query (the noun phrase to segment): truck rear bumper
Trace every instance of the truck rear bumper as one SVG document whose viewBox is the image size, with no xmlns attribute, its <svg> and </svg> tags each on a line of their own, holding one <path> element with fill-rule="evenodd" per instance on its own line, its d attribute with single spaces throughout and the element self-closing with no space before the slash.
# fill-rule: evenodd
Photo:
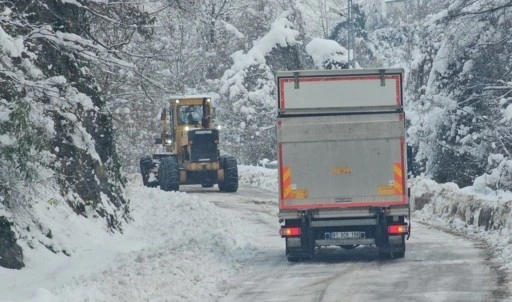
<svg viewBox="0 0 512 302">
<path fill-rule="evenodd" d="M 315 246 L 325 246 L 334 245 L 338 246 L 345 245 L 371 245 L 375 244 L 375 240 L 372 238 L 365 238 L 363 239 L 339 239 L 319 240 L 315 240 Z"/>
<path fill-rule="evenodd" d="M 312 212 L 311 218 L 316 219 L 326 219 L 331 218 L 336 219 L 357 217 L 361 218 L 366 217 L 375 217 L 375 209 L 379 208 L 383 209 L 385 216 L 409 216 L 409 205 L 407 204 L 405 205 L 384 206 L 368 207 L 359 207 L 338 209 L 334 208 L 328 209 L 323 209 L 307 210 Z M 280 210 L 278 214 L 278 218 L 283 220 L 290 219 L 300 219 L 303 215 L 304 210 Z"/>
</svg>

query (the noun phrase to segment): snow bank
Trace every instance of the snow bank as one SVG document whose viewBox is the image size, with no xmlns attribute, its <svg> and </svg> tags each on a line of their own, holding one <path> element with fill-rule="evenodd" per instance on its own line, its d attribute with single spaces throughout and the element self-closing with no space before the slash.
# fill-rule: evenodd
<svg viewBox="0 0 512 302">
<path fill-rule="evenodd" d="M 134 220 L 129 226 L 126 233 L 135 242 L 146 242 L 147 246 L 139 250 L 121 254 L 109 265 L 108 269 L 92 278 L 82 278 L 76 281 L 76 286 L 68 285 L 56 294 L 62 301 L 83 300 L 85 296 L 94 301 L 156 301 L 165 297 L 165 301 L 211 301 L 223 296 L 222 286 L 236 270 L 239 263 L 253 257 L 257 251 L 250 243 L 254 234 L 239 229 L 243 223 L 233 216 L 229 216 L 222 210 L 210 203 L 185 193 L 175 192 L 164 192 L 158 189 L 149 190 L 140 186 L 131 188 L 129 192 Z M 237 229 L 236 233 L 230 230 Z"/>
<path fill-rule="evenodd" d="M 124 226 L 124 234 L 109 234 L 98 227 L 96 222 L 65 212 L 57 211 L 54 206 L 45 207 L 53 228 L 68 229 L 66 236 L 59 237 L 62 247 L 72 247 L 73 253 L 69 257 L 42 249 L 27 249 L 27 266 L 22 270 L 9 270 L 0 268 L 0 301 L 36 301 L 40 302 L 101 301 L 214 301 L 225 295 L 229 288 L 229 283 L 242 265 L 261 252 L 256 244 L 259 239 L 258 234 L 244 224 L 242 220 L 231 211 L 219 207 L 197 195 L 180 192 L 164 192 L 157 188 L 147 188 L 142 185 L 139 174 L 130 177 L 127 194 L 130 202 L 132 220 Z M 241 166 L 241 174 L 268 177 L 268 170 Z M 272 181 L 257 181 L 250 177 L 241 177 L 249 182 L 271 187 Z"/>
<path fill-rule="evenodd" d="M 273 192 L 277 192 L 278 188 L 278 180 L 277 169 L 270 169 L 262 167 L 246 166 L 240 165 L 242 166 L 238 166 L 239 181 L 241 184 L 245 184 L 262 188 Z"/>
<path fill-rule="evenodd" d="M 493 247 L 498 258 L 504 263 L 507 269 L 512 270 L 512 218 L 511 214 L 512 202 L 512 195 L 508 193 L 479 194 L 471 187 L 460 189 L 454 184 L 438 184 L 431 180 L 421 178 L 417 178 L 411 181 L 413 199 L 412 204 L 415 218 L 430 224 L 436 224 L 455 231 L 466 234 L 473 238 L 483 240 Z"/>
</svg>

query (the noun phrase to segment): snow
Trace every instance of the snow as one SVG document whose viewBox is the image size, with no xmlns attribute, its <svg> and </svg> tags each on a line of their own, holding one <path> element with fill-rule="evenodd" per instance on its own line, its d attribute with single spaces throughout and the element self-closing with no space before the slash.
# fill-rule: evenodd
<svg viewBox="0 0 512 302">
<path fill-rule="evenodd" d="M 3 105 L 1 106 L 0 107 L 0 123 L 2 123 L 8 121 L 9 121 L 9 116 L 11 112 L 11 110 L 5 107 L 6 103 L 6 102 L 4 103 L 5 100 L 1 99 L 3 100 L 0 100 L 0 105 Z"/>
<path fill-rule="evenodd" d="M 225 21 L 221 21 L 227 31 L 235 35 L 237 38 L 242 39 L 245 37 L 244 34 L 239 31 L 238 30 L 236 27 L 229 23 Z"/>
<path fill-rule="evenodd" d="M 60 0 L 61 2 L 66 4 L 66 3 L 75 5 L 79 7 L 82 7 L 82 5 L 75 0 Z"/>
<path fill-rule="evenodd" d="M 63 253 L 55 254 L 36 243 L 32 249 L 24 245 L 26 267 L 20 270 L 0 269 L 0 301 L 36 301 L 40 302 L 79 301 L 216 301 L 227 293 L 226 286 L 236 275 L 258 252 L 258 236 L 232 211 L 217 206 L 211 202 L 183 192 L 169 192 L 143 187 L 137 174 L 130 179 L 127 195 L 130 200 L 132 220 L 125 225 L 123 234 L 109 234 L 100 218 L 76 216 L 61 199 L 53 199 L 35 204 L 33 209 L 41 219 L 41 224 L 54 231 L 53 243 L 56 250 L 67 249 L 68 257 Z M 440 210 L 458 203 L 461 210 L 465 204 L 474 208 L 474 202 L 505 208 L 512 198 L 512 193 L 488 194 L 478 194 L 472 187 L 460 189 L 454 184 L 438 184 L 425 178 L 415 178 L 411 183 L 416 207 L 423 209 L 415 211 L 413 220 L 439 225 L 486 241 L 497 250 L 497 256 L 507 269 L 512 269 L 512 219 L 510 215 L 496 218 L 505 220 L 503 228 L 495 231 L 471 225 Z M 273 192 L 277 192 L 277 170 L 250 166 L 239 166 L 240 184 L 263 188 Z M 420 205 L 420 197 L 431 196 L 428 203 Z"/>
<path fill-rule="evenodd" d="M 310 43 L 306 44 L 306 50 L 313 59 L 315 64 L 317 68 L 323 68 L 323 63 L 329 60 L 340 62 L 348 62 L 348 51 L 334 40 L 330 40 L 318 38 L 313 38 Z"/>
<path fill-rule="evenodd" d="M 413 193 L 412 207 L 415 214 L 413 218 L 428 224 L 439 226 L 445 229 L 457 232 L 475 240 L 486 242 L 494 252 L 496 257 L 502 264 L 502 268 L 511 271 L 512 267 L 512 217 L 509 212 L 512 205 L 512 192 L 489 190 L 482 190 L 482 179 L 475 181 L 475 185 L 461 189 L 454 183 L 439 184 L 426 178 L 419 177 L 411 181 Z"/>
<path fill-rule="evenodd" d="M 301 42 L 296 40 L 299 34 L 297 30 L 293 29 L 293 24 L 287 18 L 289 13 L 285 12 L 272 24 L 269 32 L 259 40 L 255 41 L 253 46 L 246 54 L 241 51 L 235 52 L 232 56 L 234 63 L 232 68 L 234 72 L 238 72 L 252 65 L 263 64 L 265 63 L 265 56 L 277 46 L 286 47 L 290 45 L 294 45 Z"/>
<path fill-rule="evenodd" d="M 4 31 L 2 27 L 0 27 L 0 48 L 1 52 L 8 54 L 12 57 L 20 57 L 24 49 L 23 40 L 24 39 L 20 38 L 15 39 L 10 36 Z"/>
<path fill-rule="evenodd" d="M 1 136 L 0 134 L 0 145 L 5 146 L 11 146 L 15 145 L 16 141 L 16 139 L 6 134 L 2 134 Z"/>
<path fill-rule="evenodd" d="M 508 121 L 512 119 L 512 104 L 509 104 L 506 108 L 504 114 L 504 119 Z"/>
</svg>

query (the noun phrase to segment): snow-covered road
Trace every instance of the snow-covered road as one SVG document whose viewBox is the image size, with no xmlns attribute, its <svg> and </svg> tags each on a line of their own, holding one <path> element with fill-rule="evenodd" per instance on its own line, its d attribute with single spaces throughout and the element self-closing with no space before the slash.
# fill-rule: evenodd
<svg viewBox="0 0 512 302">
<path fill-rule="evenodd" d="M 338 248 L 326 248 L 321 250 L 316 260 L 299 263 L 288 263 L 284 255 L 284 242 L 277 234 L 279 225 L 276 216 L 277 207 L 275 194 L 264 190 L 242 187 L 237 195 L 224 195 L 221 202 L 215 194 L 209 194 L 204 197 L 212 201 L 218 206 L 236 212 L 253 230 L 266 239 L 259 248 L 264 251 L 253 259 L 228 285 L 229 291 L 227 296 L 220 300 L 225 302 L 246 301 L 490 301 L 503 301 L 509 298 L 504 281 L 502 272 L 496 270 L 484 248 L 463 238 L 420 224 L 414 224 L 413 234 L 408 243 L 405 259 L 380 260 L 375 249 L 362 247 L 351 250 L 345 250 Z"/>
<path fill-rule="evenodd" d="M 157 188 L 144 188 L 138 176 L 131 179 L 127 193 L 131 203 L 131 213 L 133 220 L 125 224 L 124 233 L 107 234 L 102 220 L 81 217 L 71 213 L 65 204 L 46 205 L 43 201 L 38 213 L 44 224 L 52 227 L 54 242 L 69 251 L 71 255 L 55 254 L 40 245 L 34 244 L 34 248 L 24 247 L 26 266 L 23 270 L 0 269 L 0 301 L 35 302 L 67 302 L 190 301 L 194 302 L 215 301 L 223 302 L 244 301 L 511 301 L 506 275 L 492 261 L 485 248 L 474 242 L 413 222 L 413 232 L 404 259 L 379 260 L 374 249 L 361 247 L 354 250 L 322 249 L 316 260 L 289 264 L 284 254 L 284 241 L 278 235 L 279 224 L 277 219 L 276 172 L 268 169 L 241 166 L 241 184 L 238 193 L 220 193 L 217 188 L 206 189 L 196 186 L 182 186 L 179 192 L 164 192 Z"/>
</svg>

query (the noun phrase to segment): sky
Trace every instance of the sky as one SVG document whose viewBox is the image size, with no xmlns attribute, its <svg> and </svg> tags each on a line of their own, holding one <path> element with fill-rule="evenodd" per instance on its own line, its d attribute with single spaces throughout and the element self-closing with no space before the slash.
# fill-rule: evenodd
<svg viewBox="0 0 512 302">
<path fill-rule="evenodd" d="M 38 208 L 43 224 L 61 228 L 52 240 L 68 250 L 71 255 L 55 254 L 38 244 L 32 249 L 23 245 L 26 267 L 21 270 L 0 269 L 0 301 L 38 302 L 97 301 L 214 301 L 226 295 L 230 284 L 236 278 L 236 274 L 260 252 L 265 240 L 255 228 L 267 228 L 275 223 L 275 235 L 277 239 L 279 226 L 277 218 L 263 221 L 261 225 L 252 225 L 238 215 L 236 209 L 229 208 L 230 201 L 240 198 L 237 194 L 169 192 L 144 187 L 138 175 L 133 174 L 127 187 L 127 196 L 131 203 L 133 220 L 124 226 L 124 234 L 108 234 L 101 220 L 86 219 L 68 212 L 66 204 L 44 205 L 43 209 Z M 410 181 L 417 199 L 427 193 L 432 195 L 432 203 L 415 212 L 412 220 L 414 237 L 414 223 L 422 220 L 479 240 L 484 240 L 496 249 L 496 256 L 503 264 L 505 269 L 512 269 L 512 218 L 504 211 L 502 216 L 497 214 L 495 220 L 503 219 L 505 226 L 501 231 L 488 231 L 467 223 L 462 219 L 441 214 L 444 207 L 456 205 L 470 216 L 470 210 L 475 204 L 510 205 L 510 193 L 486 195 L 476 192 L 474 188 L 459 189 L 455 184 L 438 184 L 425 178 L 417 178 Z M 265 189 L 272 196 L 277 193 L 277 170 L 250 166 L 239 166 L 240 185 Z M 255 205 L 277 213 L 277 197 L 275 202 Z"/>
</svg>

